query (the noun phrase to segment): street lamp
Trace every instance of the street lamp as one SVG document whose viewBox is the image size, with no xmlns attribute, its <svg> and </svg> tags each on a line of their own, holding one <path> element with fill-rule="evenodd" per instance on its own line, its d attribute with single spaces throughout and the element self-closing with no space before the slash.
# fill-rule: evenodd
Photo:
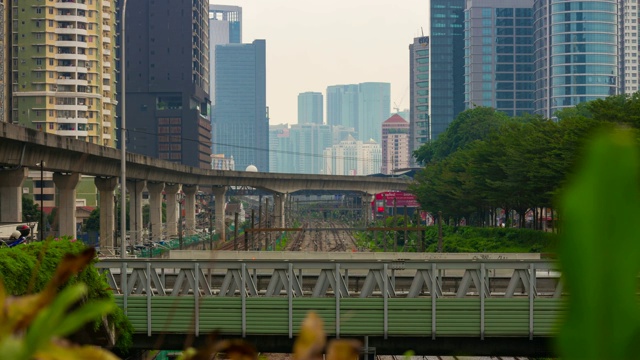
<svg viewBox="0 0 640 360">
<path fill-rule="evenodd" d="M 121 58 L 121 110 L 121 181 L 121 216 L 120 220 L 121 228 L 121 259 L 126 257 L 126 202 L 126 105 L 126 60 L 125 56 L 126 48 L 126 10 L 127 0 L 123 0 L 123 4 L 121 18 L 121 49 L 122 53 Z"/>
</svg>

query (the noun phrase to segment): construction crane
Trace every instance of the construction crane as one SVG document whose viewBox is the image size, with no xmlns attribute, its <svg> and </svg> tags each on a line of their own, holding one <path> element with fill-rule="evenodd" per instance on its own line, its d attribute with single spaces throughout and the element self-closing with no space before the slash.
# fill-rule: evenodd
<svg viewBox="0 0 640 360">
<path fill-rule="evenodd" d="M 394 106 L 393 108 L 397 114 L 398 113 L 400 112 L 399 104 L 400 104 L 401 105 L 403 100 L 405 97 L 409 88 L 409 86 L 407 86 L 404 91 L 404 92 L 398 104 L 398 103 L 394 102 Z"/>
</svg>

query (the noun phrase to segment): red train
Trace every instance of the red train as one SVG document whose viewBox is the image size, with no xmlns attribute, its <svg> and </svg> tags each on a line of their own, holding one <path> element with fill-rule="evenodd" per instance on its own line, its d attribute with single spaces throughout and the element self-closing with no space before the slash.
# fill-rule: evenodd
<svg viewBox="0 0 640 360">
<path fill-rule="evenodd" d="M 408 215 L 412 216 L 416 210 L 420 207 L 415 195 L 402 191 L 388 191 L 376 194 L 375 197 L 371 204 L 373 213 L 377 217 L 382 217 L 394 214 L 394 206 L 398 214 L 404 214 L 405 205 L 407 210 Z"/>
</svg>

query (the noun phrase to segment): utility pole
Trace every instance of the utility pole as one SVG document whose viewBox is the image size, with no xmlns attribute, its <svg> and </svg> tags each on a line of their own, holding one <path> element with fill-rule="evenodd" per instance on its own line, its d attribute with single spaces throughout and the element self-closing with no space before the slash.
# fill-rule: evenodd
<svg viewBox="0 0 640 360">
<path fill-rule="evenodd" d="M 179 210 L 178 223 L 179 243 L 179 249 L 182 250 L 183 250 L 183 235 L 182 216 L 182 203 L 183 202 L 179 201 Z"/>
<path fill-rule="evenodd" d="M 214 232 L 214 217 L 212 209 L 210 207 L 209 211 L 210 215 L 209 222 L 210 244 L 210 250 L 213 250 Z M 204 250 L 204 245 L 203 248 Z"/>
<path fill-rule="evenodd" d="M 234 251 L 237 251 L 238 247 L 238 242 L 237 238 L 238 234 L 238 225 L 239 227 L 238 221 L 238 217 L 239 215 L 237 211 L 234 216 Z"/>
<path fill-rule="evenodd" d="M 438 214 L 438 247 L 437 252 L 441 253 L 443 250 L 443 243 L 442 224 L 442 211 L 439 211 Z"/>
</svg>

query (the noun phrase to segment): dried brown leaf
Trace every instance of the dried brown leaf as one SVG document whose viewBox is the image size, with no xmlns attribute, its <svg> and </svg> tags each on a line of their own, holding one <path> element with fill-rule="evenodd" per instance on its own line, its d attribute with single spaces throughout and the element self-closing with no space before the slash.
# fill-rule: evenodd
<svg viewBox="0 0 640 360">
<path fill-rule="evenodd" d="M 338 340 L 331 340 L 328 345 L 327 352 L 326 360 L 353 360 L 358 359 L 362 345 L 359 341 L 351 339 L 342 339 Z"/>
<path fill-rule="evenodd" d="M 293 350 L 293 356 L 295 360 L 308 360 L 321 358 L 323 349 L 326 343 L 326 335 L 324 331 L 322 319 L 314 312 L 309 312 L 302 324 L 300 332 L 295 342 Z"/>
</svg>

